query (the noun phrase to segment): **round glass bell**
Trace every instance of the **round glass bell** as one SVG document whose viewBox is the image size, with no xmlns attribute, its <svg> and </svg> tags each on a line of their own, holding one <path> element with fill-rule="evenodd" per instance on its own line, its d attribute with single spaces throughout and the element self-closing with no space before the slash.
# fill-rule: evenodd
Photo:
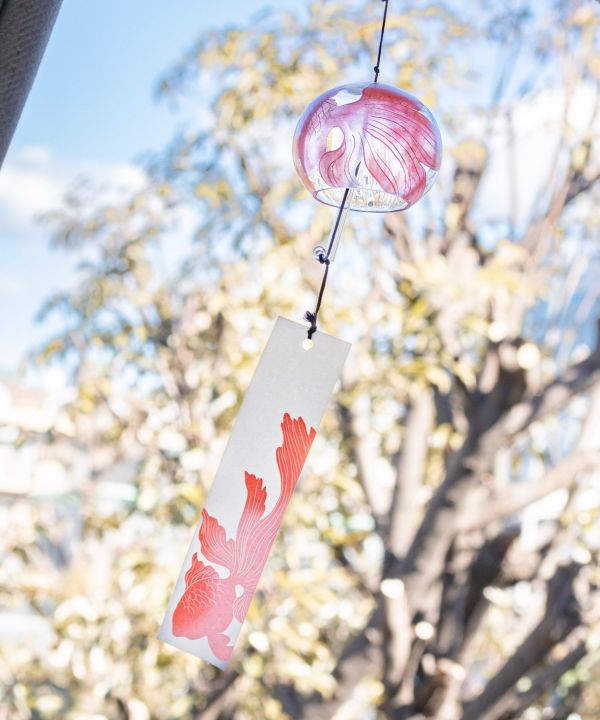
<svg viewBox="0 0 600 720">
<path fill-rule="evenodd" d="M 408 93 L 389 85 L 378 83 L 357 83 L 337 87 L 327 91 L 318 97 L 306 108 L 297 125 L 293 142 L 293 154 L 295 167 L 304 184 L 317 200 L 339 208 L 348 189 L 346 205 L 349 209 L 370 212 L 385 212 L 405 210 L 419 200 L 429 189 L 437 176 L 441 161 L 441 137 L 435 119 L 425 105 Z"/>
</svg>

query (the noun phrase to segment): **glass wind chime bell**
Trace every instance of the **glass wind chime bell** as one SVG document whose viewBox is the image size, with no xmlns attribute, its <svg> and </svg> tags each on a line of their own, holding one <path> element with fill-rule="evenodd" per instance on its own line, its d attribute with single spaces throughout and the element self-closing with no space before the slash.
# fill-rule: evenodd
<svg viewBox="0 0 600 720">
<path fill-rule="evenodd" d="M 398 88 L 373 82 L 340 86 L 327 91 L 314 100 L 304 112 L 296 128 L 293 149 L 295 167 L 304 184 L 318 201 L 340 207 L 346 189 L 350 189 L 346 204 L 350 210 L 381 212 L 405 210 L 419 200 L 429 189 L 437 176 L 441 159 L 441 138 L 433 115 L 419 100 Z"/>
<path fill-rule="evenodd" d="M 296 170 L 305 186 L 317 201 L 340 208 L 326 249 L 320 246 L 315 249 L 315 258 L 326 267 L 315 312 L 306 312 L 305 318 L 310 324 L 308 335 L 309 342 L 316 329 L 316 322 L 330 263 L 334 259 L 339 236 L 348 210 L 368 212 L 390 212 L 406 210 L 423 197 L 433 184 L 440 168 L 442 148 L 441 137 L 435 118 L 426 106 L 411 94 L 390 85 L 378 83 L 379 66 L 389 0 L 383 0 L 385 5 L 374 80 L 370 83 L 355 83 L 336 87 L 321 94 L 306 108 L 297 125 L 293 141 L 293 157 Z"/>
</svg>

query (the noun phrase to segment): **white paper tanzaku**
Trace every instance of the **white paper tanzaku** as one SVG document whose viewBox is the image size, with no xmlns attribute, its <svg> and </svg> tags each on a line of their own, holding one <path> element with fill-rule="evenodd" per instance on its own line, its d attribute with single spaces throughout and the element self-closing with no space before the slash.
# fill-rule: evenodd
<svg viewBox="0 0 600 720">
<path fill-rule="evenodd" d="M 169 603 L 159 634 L 160 639 L 222 668 L 226 665 L 296 482 L 323 414 L 350 348 L 348 343 L 320 332 L 313 334 L 313 348 L 305 350 L 302 343 L 306 336 L 306 326 L 282 318 L 278 318 L 246 394 Z"/>
</svg>

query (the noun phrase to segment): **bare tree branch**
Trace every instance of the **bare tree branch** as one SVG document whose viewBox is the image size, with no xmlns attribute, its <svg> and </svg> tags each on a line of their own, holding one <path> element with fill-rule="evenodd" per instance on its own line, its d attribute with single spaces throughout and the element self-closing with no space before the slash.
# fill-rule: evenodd
<svg viewBox="0 0 600 720">
<path fill-rule="evenodd" d="M 490 680 L 481 694 L 474 700 L 466 704 L 461 720 L 495 720 L 497 716 L 496 708 L 502 698 L 524 674 L 543 660 L 552 647 L 568 636 L 571 631 L 581 623 L 580 607 L 574 592 L 573 583 L 581 568 L 576 562 L 569 565 L 560 567 L 548 584 L 546 610 L 542 619 L 494 677 Z"/>
<path fill-rule="evenodd" d="M 384 601 L 385 625 L 383 640 L 383 648 L 385 663 L 384 681 L 387 688 L 386 695 L 389 696 L 397 690 L 402 680 L 404 671 L 410 654 L 412 638 L 411 620 L 405 590 L 401 581 L 391 581 L 399 583 L 396 591 L 389 594 Z"/>
<path fill-rule="evenodd" d="M 360 681 L 370 674 L 375 673 L 382 667 L 383 661 L 380 649 L 382 645 L 381 638 L 381 633 L 377 626 L 381 624 L 381 612 L 376 611 L 372 617 L 366 630 L 351 640 L 340 657 L 337 668 L 334 675 L 337 681 L 336 691 L 331 698 L 324 700 L 318 693 L 305 700 L 297 717 L 303 720 L 330 720 L 344 702 L 349 701 L 355 688 Z"/>
<path fill-rule="evenodd" d="M 587 654 L 587 648 L 584 640 L 574 636 L 574 648 L 560 659 L 548 665 L 534 676 L 529 689 L 523 692 L 519 692 L 514 688 L 506 694 L 496 708 L 493 720 L 498 720 L 508 717 L 521 717 L 523 712 L 537 700 L 543 692 L 555 685 L 566 672 L 574 667 Z"/>
<path fill-rule="evenodd" d="M 459 531 L 464 532 L 485 526 L 516 514 L 531 504 L 559 489 L 568 487 L 574 480 L 579 473 L 595 468 L 600 467 L 600 451 L 590 451 L 582 453 L 575 451 L 548 471 L 542 479 L 536 482 L 531 482 L 515 484 L 506 488 L 496 489 L 482 501 L 477 511 L 461 519 Z"/>
<path fill-rule="evenodd" d="M 430 389 L 424 389 L 412 402 L 407 414 L 406 425 L 397 472 L 395 491 L 390 520 L 389 548 L 393 554 L 399 557 L 403 556 L 413 537 L 419 519 L 416 504 L 417 493 L 422 481 L 427 454 L 428 440 L 434 417 L 434 404 Z"/>
<path fill-rule="evenodd" d="M 191 707 L 189 716 L 195 720 L 217 720 L 225 710 L 233 704 L 235 700 L 233 696 L 233 687 L 238 675 L 235 671 L 229 670 L 222 674 L 214 684 L 215 687 L 201 707 Z"/>
<path fill-rule="evenodd" d="M 446 593 L 440 613 L 436 644 L 432 649 L 441 670 L 420 690 L 416 706 L 435 710 L 438 720 L 453 720 L 459 716 L 460 691 L 464 677 L 464 667 L 468 663 L 477 631 L 489 604 L 483 593 L 486 587 L 497 582 L 502 573 L 503 562 L 520 530 L 516 525 L 502 531 L 482 544 L 475 553 L 462 552 L 469 557 L 469 567 L 448 580 Z M 447 666 L 449 671 L 442 672 Z"/>
<path fill-rule="evenodd" d="M 598 343 L 593 353 L 583 361 L 571 367 L 560 377 L 547 384 L 539 393 L 529 399 L 520 400 L 518 386 L 521 381 L 519 371 L 500 368 L 499 378 L 494 388 L 473 413 L 470 430 L 463 446 L 453 459 L 444 481 L 432 499 L 418 532 L 405 558 L 393 564 L 389 572 L 390 576 L 403 578 L 407 586 L 409 601 L 414 604 L 416 598 L 422 607 L 428 589 L 440 574 L 449 545 L 460 524 L 460 517 L 468 516 L 475 511 L 469 494 L 483 474 L 490 471 L 497 448 L 507 442 L 535 420 L 555 412 L 566 405 L 574 396 L 589 389 L 600 379 L 600 346 Z M 514 406 L 511 410 L 511 394 Z"/>
<path fill-rule="evenodd" d="M 355 407 L 351 407 L 338 403 L 337 407 L 338 411 L 339 423 L 349 455 L 355 464 L 357 469 L 359 479 L 379 532 L 383 534 L 382 527 L 384 520 L 384 510 L 387 504 L 381 495 L 376 471 L 376 461 L 380 458 L 368 444 L 365 438 L 368 427 L 368 421 Z"/>
<path fill-rule="evenodd" d="M 504 444 L 520 433 L 535 420 L 539 420 L 555 412 L 563 407 L 576 395 L 587 391 L 600 380 L 600 320 L 597 324 L 597 336 L 595 348 L 586 359 L 570 367 L 560 376 L 554 379 L 533 397 L 525 398 L 511 410 L 499 429 L 497 439 L 500 444 Z"/>
</svg>

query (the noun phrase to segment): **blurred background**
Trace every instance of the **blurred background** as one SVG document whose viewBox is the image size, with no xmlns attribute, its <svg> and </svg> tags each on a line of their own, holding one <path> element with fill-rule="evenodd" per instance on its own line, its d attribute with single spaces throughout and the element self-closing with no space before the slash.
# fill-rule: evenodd
<svg viewBox="0 0 600 720">
<path fill-rule="evenodd" d="M 261 0 L 100 3 L 65 2 L 0 177 L 0 720 L 221 720 L 276 719 L 594 720 L 600 716 L 600 350 L 596 334 L 600 307 L 600 4 L 586 1 L 391 2 L 380 79 L 414 93 L 432 109 L 441 126 L 445 150 L 439 181 L 418 207 L 386 217 L 350 214 L 320 316 L 321 328 L 354 343 L 342 382 L 326 416 L 256 595 L 228 671 L 221 672 L 156 640 L 157 630 L 236 413 L 276 315 L 299 319 L 313 304 L 322 271 L 311 250 L 326 241 L 336 210 L 313 202 L 292 169 L 291 140 L 296 120 L 309 101 L 331 86 L 371 78 L 383 3 L 286 0 L 265 8 Z"/>
</svg>

